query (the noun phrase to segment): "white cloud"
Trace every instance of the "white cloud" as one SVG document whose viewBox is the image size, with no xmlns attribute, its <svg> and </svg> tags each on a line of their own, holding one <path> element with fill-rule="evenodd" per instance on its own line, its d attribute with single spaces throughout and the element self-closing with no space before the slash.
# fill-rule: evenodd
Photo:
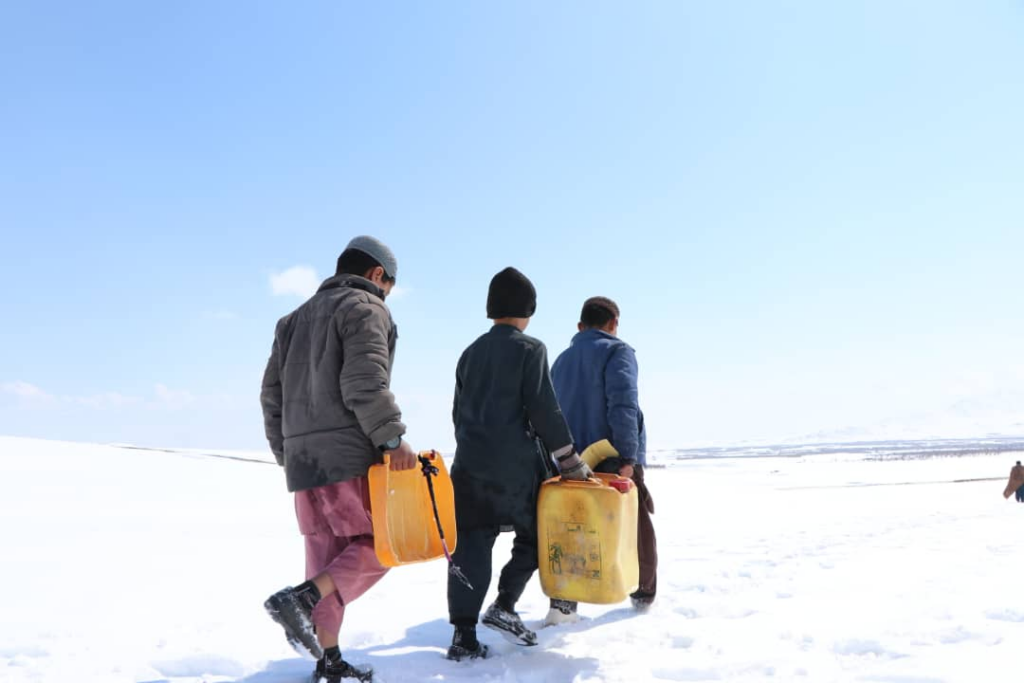
<svg viewBox="0 0 1024 683">
<path fill-rule="evenodd" d="M 16 381 L 0 384 L 0 390 L 4 393 L 11 394 L 23 399 L 41 401 L 53 401 L 54 397 L 37 386 L 17 379 Z"/>
<path fill-rule="evenodd" d="M 105 392 L 97 394 L 85 396 L 62 396 L 61 399 L 66 402 L 71 402 L 82 406 L 100 410 L 116 408 L 120 408 L 141 403 L 141 399 L 137 397 L 123 394 L 116 392 Z"/>
<path fill-rule="evenodd" d="M 179 409 L 213 397 L 199 397 L 186 390 L 175 390 L 161 383 L 155 384 L 153 397 L 148 399 L 112 391 L 84 395 L 50 394 L 36 385 L 22 381 L 0 383 L 0 393 L 13 395 L 23 400 L 41 404 L 49 404 L 55 407 L 62 406 L 77 406 L 97 411 L 121 409 L 132 406 L 144 406 L 161 409 Z"/>
<path fill-rule="evenodd" d="M 0 391 L 16 396 L 26 401 L 49 404 L 54 406 L 63 405 L 76 405 L 92 409 L 100 410 L 121 407 L 141 403 L 142 399 L 117 392 L 105 392 L 88 395 L 54 395 L 33 384 L 19 380 L 0 384 Z"/>
<path fill-rule="evenodd" d="M 162 406 L 173 408 L 180 408 L 195 402 L 195 396 L 188 391 L 180 390 L 171 390 L 166 386 L 159 383 L 155 385 L 155 392 L 158 404 Z"/>
<path fill-rule="evenodd" d="M 395 284 L 387 298 L 391 300 L 407 297 L 413 290 L 407 287 L 403 287 Z"/>
<path fill-rule="evenodd" d="M 297 296 L 304 299 L 314 295 L 321 282 L 315 270 L 308 266 L 294 266 L 284 271 L 270 274 L 270 282 L 272 293 L 277 296 Z"/>
<path fill-rule="evenodd" d="M 307 266 L 295 266 L 278 273 L 271 273 L 270 282 L 272 293 L 276 296 L 295 296 L 306 299 L 315 294 L 322 281 L 314 268 Z M 388 300 L 394 300 L 407 297 L 413 289 L 395 284 L 388 296 Z M 206 317 L 215 317 L 219 319 L 226 319 L 234 316 L 228 312 L 214 311 L 206 313 Z"/>
</svg>

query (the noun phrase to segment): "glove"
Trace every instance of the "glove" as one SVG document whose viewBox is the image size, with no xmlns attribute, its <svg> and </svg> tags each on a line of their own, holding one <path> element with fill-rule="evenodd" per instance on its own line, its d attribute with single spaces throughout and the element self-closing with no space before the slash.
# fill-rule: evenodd
<svg viewBox="0 0 1024 683">
<path fill-rule="evenodd" d="M 585 481 L 593 477 L 593 473 L 591 469 L 580 457 L 574 450 L 567 455 L 562 456 L 557 459 L 558 468 L 564 480 L 581 481 Z"/>
</svg>

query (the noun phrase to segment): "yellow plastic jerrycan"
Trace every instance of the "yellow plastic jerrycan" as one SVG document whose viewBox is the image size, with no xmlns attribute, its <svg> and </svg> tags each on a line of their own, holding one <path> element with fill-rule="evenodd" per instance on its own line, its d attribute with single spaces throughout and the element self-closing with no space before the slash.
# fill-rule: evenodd
<svg viewBox="0 0 1024 683">
<path fill-rule="evenodd" d="M 639 582 L 637 538 L 638 492 L 632 481 L 616 475 L 600 473 L 588 481 L 566 481 L 557 477 L 547 480 L 541 487 L 538 504 L 538 524 L 539 566 L 542 589 L 548 597 L 589 603 L 606 604 L 620 602 L 637 589 Z"/>
<path fill-rule="evenodd" d="M 391 567 L 439 558 L 444 555 L 444 548 L 438 531 L 426 478 L 419 463 L 415 468 L 397 472 L 389 469 L 390 456 L 384 455 L 384 463 L 371 466 L 368 474 L 375 553 L 382 566 Z M 442 457 L 434 451 L 423 451 L 419 456 L 427 458 L 438 472 L 431 477 L 437 506 L 437 510 L 449 551 L 454 552 L 457 540 L 453 487 Z"/>
</svg>

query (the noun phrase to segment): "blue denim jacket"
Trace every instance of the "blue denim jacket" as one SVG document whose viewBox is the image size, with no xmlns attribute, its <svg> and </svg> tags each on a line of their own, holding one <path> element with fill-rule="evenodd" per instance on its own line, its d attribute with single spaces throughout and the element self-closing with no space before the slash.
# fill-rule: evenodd
<svg viewBox="0 0 1024 683">
<path fill-rule="evenodd" d="M 596 329 L 589 329 L 575 335 L 569 348 L 559 355 L 551 369 L 553 383 L 558 400 L 573 436 L 577 450 L 581 451 L 591 444 L 607 438 L 617 450 L 625 463 L 646 464 L 646 435 L 642 413 L 638 404 L 638 368 L 634 349 L 617 337 Z"/>
</svg>

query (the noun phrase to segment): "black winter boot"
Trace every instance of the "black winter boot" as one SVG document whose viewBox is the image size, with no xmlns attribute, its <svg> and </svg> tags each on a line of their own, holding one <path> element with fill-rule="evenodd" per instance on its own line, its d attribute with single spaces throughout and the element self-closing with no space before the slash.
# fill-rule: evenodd
<svg viewBox="0 0 1024 683">
<path fill-rule="evenodd" d="M 475 626 L 456 626 L 453 636 L 452 643 L 446 655 L 447 660 L 460 661 L 467 659 L 487 658 L 488 653 L 488 647 L 478 642 Z"/>
<path fill-rule="evenodd" d="M 638 590 L 631 594 L 630 597 L 633 607 L 640 612 L 644 612 L 650 609 L 655 599 L 655 593 L 648 593 L 641 590 Z"/>
<path fill-rule="evenodd" d="M 324 654 L 316 636 L 312 616 L 313 609 L 321 597 L 318 589 L 312 582 L 308 581 L 294 588 L 288 587 L 272 595 L 264 602 L 264 607 L 273 620 L 283 627 L 289 643 L 300 655 L 310 654 L 319 660 Z"/>
<path fill-rule="evenodd" d="M 342 683 L 346 681 L 358 681 L 364 683 L 372 682 L 373 678 L 372 669 L 365 667 L 356 667 L 343 660 L 339 647 L 335 646 L 326 649 L 322 658 L 318 660 L 315 672 L 311 678 L 311 683 Z"/>
<path fill-rule="evenodd" d="M 531 646 L 538 644 L 536 633 L 526 627 L 519 616 L 513 611 L 499 604 L 500 599 L 493 603 L 486 611 L 481 621 L 486 626 L 497 631 L 508 641 L 518 645 Z"/>
</svg>

